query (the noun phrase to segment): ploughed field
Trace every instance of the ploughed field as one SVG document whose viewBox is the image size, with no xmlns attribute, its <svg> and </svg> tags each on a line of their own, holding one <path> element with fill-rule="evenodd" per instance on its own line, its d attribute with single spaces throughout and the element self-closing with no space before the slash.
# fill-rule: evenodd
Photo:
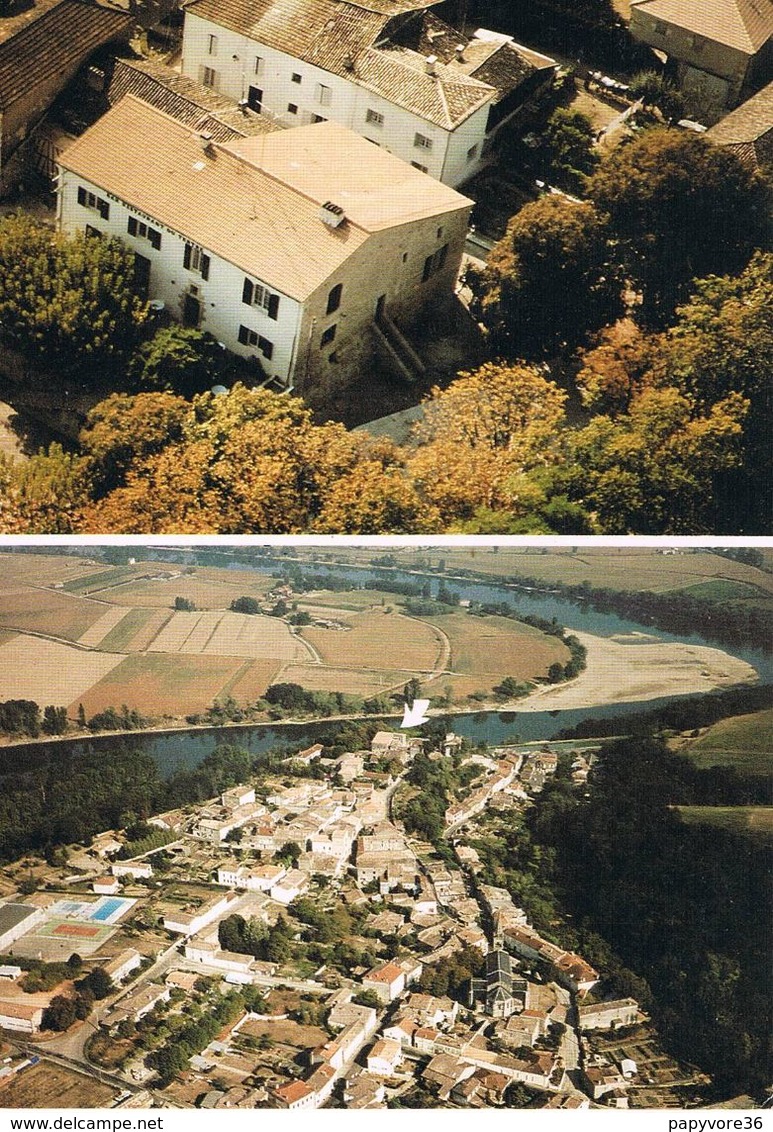
<svg viewBox="0 0 773 1132">
<path fill-rule="evenodd" d="M 298 628 L 277 616 L 240 614 L 228 610 L 235 597 L 253 597 L 270 609 L 274 599 L 266 596 L 276 581 L 261 574 L 213 568 L 183 568 L 146 561 L 115 567 L 76 558 L 0 554 L 0 700 L 31 699 L 41 705 L 67 706 L 71 719 L 77 716 L 81 703 L 88 718 L 109 708 L 129 708 L 148 718 L 177 720 L 206 710 L 228 695 L 242 705 L 254 704 L 272 683 L 293 682 L 313 691 L 341 692 L 368 697 L 399 689 L 416 676 L 431 697 L 451 692 L 457 699 L 475 692 L 488 692 L 507 675 L 524 680 L 543 677 L 553 661 L 566 662 L 570 653 L 560 641 L 514 621 L 497 617 L 476 618 L 460 610 L 437 617 L 407 615 L 398 596 L 371 591 L 302 594 L 292 599 L 315 623 Z M 194 610 L 175 609 L 177 597 L 196 605 Z"/>
</svg>

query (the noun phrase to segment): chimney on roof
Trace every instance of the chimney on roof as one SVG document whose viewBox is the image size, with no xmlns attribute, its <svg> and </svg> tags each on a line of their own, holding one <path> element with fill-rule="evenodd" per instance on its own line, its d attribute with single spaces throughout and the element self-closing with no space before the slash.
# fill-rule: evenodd
<svg viewBox="0 0 773 1132">
<path fill-rule="evenodd" d="M 425 58 L 425 72 L 429 75 L 436 75 L 437 71 L 437 64 L 438 60 L 435 55 L 430 55 Z"/>
<path fill-rule="evenodd" d="M 459 44 L 455 46 L 455 57 L 457 62 L 464 62 L 465 44 Z"/>
<path fill-rule="evenodd" d="M 354 70 L 354 58 L 352 54 L 348 54 L 344 57 L 343 64 L 344 69 L 350 72 Z"/>
<path fill-rule="evenodd" d="M 198 133 L 198 139 L 200 147 L 204 153 L 211 154 L 212 146 L 212 136 L 211 132 L 203 131 Z"/>
<path fill-rule="evenodd" d="M 330 228 L 338 228 L 345 220 L 345 213 L 342 207 L 330 201 L 326 201 L 321 207 L 318 214 L 321 221 Z"/>
</svg>

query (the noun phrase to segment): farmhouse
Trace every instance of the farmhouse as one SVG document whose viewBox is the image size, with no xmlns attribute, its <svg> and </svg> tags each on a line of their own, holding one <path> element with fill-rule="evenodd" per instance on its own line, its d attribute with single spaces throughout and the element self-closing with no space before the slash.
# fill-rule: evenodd
<svg viewBox="0 0 773 1132">
<path fill-rule="evenodd" d="M 330 120 L 345 124 L 367 139 L 448 185 L 457 185 L 479 170 L 497 132 L 522 109 L 535 92 L 553 80 L 555 61 L 515 44 L 511 37 L 480 29 L 470 37 L 444 23 L 429 11 L 440 0 L 301 0 L 235 0 L 225 6 L 218 0 L 196 0 L 186 8 L 182 72 L 289 127 Z"/>
<path fill-rule="evenodd" d="M 734 107 L 764 82 L 773 63 L 773 0 L 704 0 L 700 5 L 691 0 L 632 0 L 630 30 L 635 37 L 666 56 L 680 86 L 686 93 L 696 95 L 716 116 Z"/>
<path fill-rule="evenodd" d="M 65 231 L 120 237 L 134 252 L 140 289 L 188 325 L 210 331 L 225 347 L 254 362 L 256 379 L 318 397 L 355 379 L 377 354 L 406 377 L 424 367 L 404 334 L 426 312 L 452 299 L 466 235 L 470 201 L 332 122 L 224 143 L 214 142 L 129 94 L 65 151 L 60 160 L 57 219 Z"/>
<path fill-rule="evenodd" d="M 131 18 L 124 12 L 86 0 L 33 0 L 23 6 L 17 15 L 4 17 L 0 23 L 0 193 L 7 191 L 24 172 L 24 144 L 34 132 L 54 101 L 94 52 L 108 44 L 129 40 Z"/>
</svg>

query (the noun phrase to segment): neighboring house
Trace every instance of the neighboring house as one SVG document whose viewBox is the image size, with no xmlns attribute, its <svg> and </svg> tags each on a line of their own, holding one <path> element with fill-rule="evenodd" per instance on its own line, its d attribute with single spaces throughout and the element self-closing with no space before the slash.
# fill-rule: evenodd
<svg viewBox="0 0 773 1132">
<path fill-rule="evenodd" d="M 24 175 L 23 144 L 42 120 L 54 101 L 94 52 L 108 44 L 127 42 L 133 22 L 127 13 L 86 0 L 32 0 L 16 15 L 0 17 L 0 193 L 7 191 L 18 177 Z"/>
<path fill-rule="evenodd" d="M 715 144 L 730 149 L 749 167 L 756 170 L 773 166 L 773 81 L 721 120 L 707 132 L 706 138 Z"/>
<path fill-rule="evenodd" d="M 100 1025 L 112 1032 L 125 1020 L 138 1021 L 153 1010 L 158 1003 L 170 1001 L 170 987 L 152 983 L 129 993 L 123 997 L 118 1005 L 108 1012 L 104 1019 L 100 1021 Z"/>
<path fill-rule="evenodd" d="M 270 890 L 270 895 L 272 899 L 283 904 L 289 905 L 309 888 L 309 876 L 298 868 L 290 871 L 273 884 Z"/>
<path fill-rule="evenodd" d="M 235 892 L 229 892 L 224 895 L 213 897 L 194 911 L 188 912 L 170 912 L 164 917 L 163 925 L 166 930 L 188 936 L 196 934 L 204 927 L 224 915 L 231 905 L 239 899 Z"/>
<path fill-rule="evenodd" d="M 333 123 L 217 144 L 129 94 L 63 153 L 58 182 L 58 218 L 62 230 L 120 237 L 135 254 L 138 286 L 151 298 L 161 301 L 188 326 L 200 326 L 237 354 L 256 360 L 256 374 L 321 403 L 329 391 L 358 379 L 379 351 L 406 375 L 424 367 L 398 326 L 409 327 L 425 312 L 451 300 L 463 251 L 471 202 Z M 199 823 L 198 836 L 220 842 L 239 823 L 234 814 L 227 822 Z"/>
<path fill-rule="evenodd" d="M 773 57 L 773 0 L 673 0 L 632 0 L 630 30 L 633 36 L 666 56 L 681 89 L 696 98 L 708 116 L 716 116 L 734 107 L 769 78 Z"/>
<path fill-rule="evenodd" d="M 92 884 L 92 889 L 95 894 L 106 895 L 115 895 L 120 889 L 120 883 L 117 877 L 113 876 L 103 876 L 95 880 Z"/>
<path fill-rule="evenodd" d="M 380 966 L 372 969 L 362 978 L 362 985 L 364 990 L 372 990 L 382 1002 L 387 1003 L 391 1002 L 401 994 L 405 988 L 406 978 L 404 970 L 392 960 Z"/>
<path fill-rule="evenodd" d="M 283 866 L 267 864 L 254 868 L 234 862 L 227 862 L 218 867 L 217 883 L 231 888 L 267 892 L 287 875 L 288 870 Z"/>
<path fill-rule="evenodd" d="M 20 1002 L 0 1002 L 0 1029 L 31 1034 L 37 1033 L 41 1027 L 44 1008 L 39 1005 Z"/>
<path fill-rule="evenodd" d="M 522 109 L 535 92 L 554 78 L 555 61 L 515 44 L 510 37 L 480 29 L 470 37 L 444 23 L 427 10 L 440 0 L 300 0 L 234 0 L 225 6 L 221 0 L 197 0 L 186 7 L 182 72 L 288 127 L 329 120 L 338 122 L 446 184 L 457 185 L 478 171 L 495 134 Z"/>
<path fill-rule="evenodd" d="M 111 872 L 113 876 L 118 878 L 129 877 L 133 879 L 147 879 L 152 877 L 153 873 L 153 869 L 150 861 L 136 861 L 134 862 L 116 862 L 111 865 Z"/>
<path fill-rule="evenodd" d="M 367 1070 L 374 1075 L 388 1077 L 393 1075 L 403 1058 L 401 1043 L 387 1038 L 382 1038 L 375 1043 L 367 1055 Z"/>
<path fill-rule="evenodd" d="M 638 1003 L 632 998 L 578 1006 L 579 1027 L 581 1030 L 604 1029 L 610 1029 L 632 1025 L 641 1020 L 642 1016 L 640 1012 Z"/>
<path fill-rule="evenodd" d="M 317 1108 L 317 1096 L 313 1086 L 303 1081 L 296 1080 L 280 1086 L 273 1090 L 273 1095 L 278 1107 L 290 1110 Z"/>
<path fill-rule="evenodd" d="M 142 961 L 142 955 L 133 948 L 128 948 L 112 958 L 102 965 L 103 972 L 110 976 L 114 984 L 119 984 L 132 972 L 140 966 Z"/>
</svg>

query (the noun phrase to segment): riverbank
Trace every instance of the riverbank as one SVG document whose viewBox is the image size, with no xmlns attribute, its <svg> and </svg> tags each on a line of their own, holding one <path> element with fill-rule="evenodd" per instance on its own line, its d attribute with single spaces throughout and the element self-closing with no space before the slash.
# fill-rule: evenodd
<svg viewBox="0 0 773 1132">
<path fill-rule="evenodd" d="M 529 712 L 592 708 L 614 703 L 633 702 L 725 690 L 730 687 L 757 682 L 758 674 L 752 665 L 717 648 L 683 643 L 646 640 L 605 638 L 576 630 L 568 629 L 586 647 L 586 669 L 571 681 L 539 688 L 517 703 L 515 710 Z"/>
<path fill-rule="evenodd" d="M 473 705 L 430 708 L 429 716 L 466 716 L 489 712 L 533 713 L 566 710 L 600 709 L 607 705 L 652 701 L 722 690 L 756 683 L 759 675 L 752 665 L 719 649 L 686 643 L 658 641 L 649 635 L 633 633 L 615 638 L 607 638 L 568 628 L 586 648 L 587 668 L 571 681 L 538 687 L 526 697 L 510 702 L 493 701 Z M 120 737 L 173 735 L 183 733 L 229 732 L 234 734 L 256 726 L 277 729 L 359 721 L 378 721 L 397 728 L 403 712 L 392 715 L 343 715 L 276 720 L 266 719 L 216 725 L 210 723 L 198 724 L 166 719 L 148 727 L 132 731 L 73 731 L 61 736 L 42 736 L 37 739 L 0 737 L 0 749 L 35 744 L 96 740 Z M 439 686 L 443 675 L 436 678 Z"/>
</svg>

